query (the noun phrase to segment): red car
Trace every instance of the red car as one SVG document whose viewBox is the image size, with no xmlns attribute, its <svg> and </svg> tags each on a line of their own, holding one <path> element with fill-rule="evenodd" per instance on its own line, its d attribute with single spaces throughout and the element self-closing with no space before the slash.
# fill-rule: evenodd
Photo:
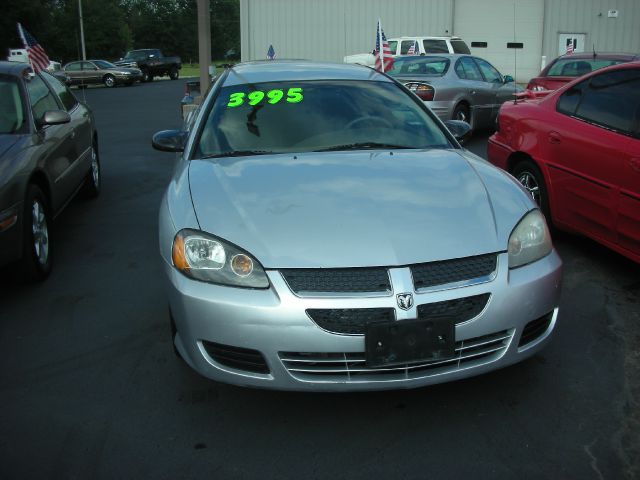
<svg viewBox="0 0 640 480">
<path fill-rule="evenodd" d="M 640 55 L 623 53 L 592 53 L 576 53 L 564 55 L 556 58 L 542 70 L 538 77 L 532 78 L 527 85 L 527 89 L 536 91 L 539 90 L 554 90 L 577 78 L 598 69 L 617 64 L 640 60 Z"/>
<path fill-rule="evenodd" d="M 579 78 L 542 98 L 504 103 L 499 113 L 497 131 L 489 140 L 487 151 L 489 161 L 515 176 L 538 203 L 550 222 L 558 228 L 581 233 L 640 263 L 640 61 L 605 68 Z"/>
</svg>

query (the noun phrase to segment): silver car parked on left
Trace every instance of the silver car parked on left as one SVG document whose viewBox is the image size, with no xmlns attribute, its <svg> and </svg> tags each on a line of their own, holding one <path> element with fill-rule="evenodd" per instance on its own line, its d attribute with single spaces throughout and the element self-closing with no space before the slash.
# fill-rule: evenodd
<svg viewBox="0 0 640 480">
<path fill-rule="evenodd" d="M 46 71 L 35 73 L 27 63 L 0 62 L 0 268 L 17 261 L 20 273 L 28 280 L 42 280 L 50 273 L 52 265 L 52 246 L 50 240 L 51 222 L 80 190 L 89 198 L 99 195 L 101 182 L 98 148 L 98 138 L 92 113 L 88 107 L 77 100 L 69 88 Z"/>
</svg>

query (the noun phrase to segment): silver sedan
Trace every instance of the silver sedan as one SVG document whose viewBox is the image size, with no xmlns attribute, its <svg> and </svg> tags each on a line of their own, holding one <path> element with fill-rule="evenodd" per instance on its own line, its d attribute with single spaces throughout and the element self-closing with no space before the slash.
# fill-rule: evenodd
<svg viewBox="0 0 640 480">
<path fill-rule="evenodd" d="M 395 58 L 393 69 L 387 73 L 406 86 L 421 98 L 442 120 L 457 119 L 470 123 L 474 129 L 493 127 L 500 107 L 505 101 L 514 99 L 514 93 L 524 90 L 515 84 L 512 77 L 508 75 L 504 76 L 486 60 L 469 55 L 451 54 L 438 54 L 436 55 L 408 56 Z"/>
<path fill-rule="evenodd" d="M 543 214 L 514 178 L 463 149 L 423 103 L 385 75 L 362 66 L 291 61 L 241 63 L 223 72 L 184 131 L 170 130 L 156 133 L 151 143 L 159 150 L 179 152 L 175 172 L 161 203 L 159 218 L 159 246 L 166 282 L 175 350 L 192 368 L 210 379 L 245 386 L 291 390 L 336 391 L 412 388 L 477 375 L 521 361 L 540 350 L 552 336 L 558 317 L 562 262 L 553 247 Z M 449 122 L 449 126 L 463 136 L 469 125 Z"/>
</svg>

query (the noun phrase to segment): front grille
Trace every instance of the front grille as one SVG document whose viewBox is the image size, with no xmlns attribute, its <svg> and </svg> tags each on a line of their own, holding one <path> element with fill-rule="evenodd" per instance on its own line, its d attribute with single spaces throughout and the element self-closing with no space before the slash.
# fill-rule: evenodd
<svg viewBox="0 0 640 480">
<path fill-rule="evenodd" d="M 392 308 L 360 308 L 358 309 L 307 309 L 306 313 L 317 325 L 326 330 L 334 333 L 349 334 L 364 334 L 367 323 L 388 322 L 395 320 L 395 310 Z"/>
<path fill-rule="evenodd" d="M 456 324 L 465 322 L 475 317 L 483 311 L 490 297 L 490 293 L 483 294 L 451 300 L 432 303 L 419 305 L 417 309 L 417 314 L 419 319 L 426 319 L 441 316 L 447 316 L 453 318 Z"/>
<path fill-rule="evenodd" d="M 496 270 L 497 262 L 497 254 L 487 254 L 478 256 L 412 265 L 411 268 L 414 284 L 414 288 L 418 291 L 422 289 L 445 284 L 467 281 L 488 276 Z"/>
<path fill-rule="evenodd" d="M 307 309 L 306 313 L 316 324 L 325 330 L 335 333 L 361 335 L 365 333 L 367 324 L 379 322 L 390 322 L 395 320 L 395 310 L 391 308 L 360 308 L 356 309 Z M 417 309 L 419 319 L 426 319 L 435 317 L 446 316 L 452 318 L 456 324 L 463 323 L 477 316 L 484 309 L 489 299 L 489 293 L 445 301 L 419 305 Z"/>
<path fill-rule="evenodd" d="M 439 361 L 420 362 L 399 366 L 367 368 L 364 352 L 331 353 L 279 352 L 279 356 L 285 367 L 292 376 L 300 381 L 323 382 L 354 382 L 411 380 L 450 373 L 460 370 L 479 366 L 496 361 L 502 356 L 507 349 L 513 336 L 513 330 L 506 330 L 492 334 L 456 342 L 455 349 L 455 358 Z"/>
<path fill-rule="evenodd" d="M 208 355 L 218 363 L 235 369 L 257 373 L 268 374 L 270 370 L 263 356 L 259 351 L 255 350 L 219 344 L 207 341 L 202 341 L 203 345 Z"/>
<path fill-rule="evenodd" d="M 550 312 L 542 317 L 541 317 L 526 324 L 520 339 L 518 346 L 520 347 L 530 343 L 536 340 L 540 337 L 546 332 L 548 328 L 551 323 L 553 316 L 553 312 Z"/>
<path fill-rule="evenodd" d="M 335 293 L 354 293 L 387 292 L 391 291 L 389 276 L 386 268 L 372 268 L 319 269 L 286 269 L 280 271 L 291 290 L 295 293 L 315 292 L 324 293 L 330 292 Z"/>
</svg>

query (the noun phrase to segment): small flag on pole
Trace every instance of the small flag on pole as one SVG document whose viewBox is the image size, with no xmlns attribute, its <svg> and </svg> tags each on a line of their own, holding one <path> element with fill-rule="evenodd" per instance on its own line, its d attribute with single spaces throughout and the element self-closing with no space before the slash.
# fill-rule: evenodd
<svg viewBox="0 0 640 480">
<path fill-rule="evenodd" d="M 275 51 L 273 47 L 273 45 L 270 45 L 268 50 L 267 53 L 267 59 L 270 60 L 274 60 L 276 56 Z"/>
<path fill-rule="evenodd" d="M 382 72 L 386 72 L 392 68 L 394 62 L 389 45 L 381 26 L 380 18 L 377 25 L 376 46 L 374 53 L 375 59 L 375 69 Z"/>
<path fill-rule="evenodd" d="M 50 62 L 48 57 L 41 45 L 37 41 L 37 40 L 22 27 L 20 23 L 17 23 L 18 32 L 20 37 L 27 52 L 28 57 L 33 69 L 36 73 L 47 68 Z"/>
<path fill-rule="evenodd" d="M 566 53 L 567 54 L 572 54 L 574 51 L 574 39 L 570 38 L 568 40 L 567 38 Z"/>
<path fill-rule="evenodd" d="M 414 42 L 411 46 L 407 52 L 407 55 L 414 55 L 417 53 L 418 49 L 417 41 L 414 40 Z"/>
</svg>

